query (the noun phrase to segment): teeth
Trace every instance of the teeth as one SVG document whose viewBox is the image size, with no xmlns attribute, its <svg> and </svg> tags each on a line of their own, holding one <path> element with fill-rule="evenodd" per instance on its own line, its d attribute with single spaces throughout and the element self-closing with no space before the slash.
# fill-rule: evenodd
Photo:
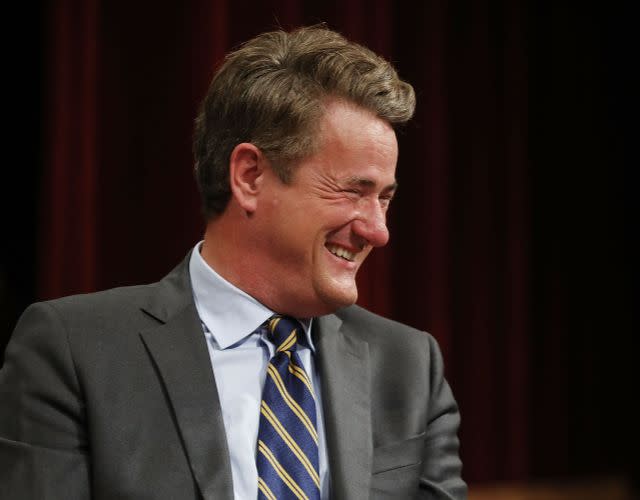
<svg viewBox="0 0 640 500">
<path fill-rule="evenodd" d="M 355 259 L 356 254 L 347 250 L 342 247 L 335 245 L 327 245 L 327 249 L 333 254 L 346 260 L 351 261 Z"/>
</svg>

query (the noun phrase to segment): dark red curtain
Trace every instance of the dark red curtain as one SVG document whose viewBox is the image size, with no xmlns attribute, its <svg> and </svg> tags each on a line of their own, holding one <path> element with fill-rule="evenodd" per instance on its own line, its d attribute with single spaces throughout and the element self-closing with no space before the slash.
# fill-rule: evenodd
<svg viewBox="0 0 640 500">
<path fill-rule="evenodd" d="M 632 478 L 638 464 L 631 451 L 637 439 L 631 349 L 635 252 L 631 237 L 630 144 L 625 97 L 633 93 L 626 64 L 630 26 L 624 11 L 610 6 L 606 12 L 583 5 L 578 13 L 555 2 L 476 0 L 468 2 L 368 0 L 333 2 L 287 0 L 258 2 L 197 0 L 183 3 L 57 0 L 42 4 L 40 23 L 32 30 L 39 47 L 42 98 L 34 104 L 42 118 L 42 133 L 32 142 L 43 154 L 31 158 L 39 174 L 29 179 L 39 186 L 37 226 L 20 225 L 26 245 L 15 245 L 3 263 L 8 285 L 18 280 L 9 270 L 13 257 L 31 269 L 32 300 L 159 279 L 186 254 L 203 232 L 190 155 L 191 125 L 215 67 L 230 48 L 264 30 L 323 22 L 389 58 L 418 91 L 416 119 L 400 133 L 399 192 L 391 213 L 392 243 L 371 256 L 360 277 L 361 305 L 431 332 L 443 347 L 449 379 L 462 409 L 462 451 L 467 481 L 528 480 L 549 477 L 611 475 Z"/>
</svg>

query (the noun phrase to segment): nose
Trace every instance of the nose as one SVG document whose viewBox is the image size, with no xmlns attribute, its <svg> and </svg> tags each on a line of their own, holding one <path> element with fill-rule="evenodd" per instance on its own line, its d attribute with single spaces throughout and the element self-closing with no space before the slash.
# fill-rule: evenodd
<svg viewBox="0 0 640 500">
<path fill-rule="evenodd" d="M 376 199 L 368 203 L 361 205 L 359 212 L 352 225 L 354 233 L 366 240 L 366 242 L 374 247 L 380 247 L 386 245 L 389 239 L 389 233 L 386 222 L 386 209 L 382 207 L 379 201 Z"/>
</svg>

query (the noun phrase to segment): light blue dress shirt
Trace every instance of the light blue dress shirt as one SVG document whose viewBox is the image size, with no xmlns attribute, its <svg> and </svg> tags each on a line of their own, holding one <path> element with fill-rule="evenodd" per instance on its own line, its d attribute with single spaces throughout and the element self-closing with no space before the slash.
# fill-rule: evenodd
<svg viewBox="0 0 640 500">
<path fill-rule="evenodd" d="M 200 254 L 201 242 L 195 246 L 190 258 L 189 269 L 195 303 L 204 331 L 219 396 L 230 455 L 235 500 L 255 500 L 258 494 L 256 456 L 260 404 L 267 366 L 275 348 L 264 333 L 256 333 L 257 328 L 275 313 L 262 304 L 218 275 L 204 260 Z M 317 399 L 317 421 L 319 444 L 319 472 L 321 484 L 321 498 L 325 500 L 329 499 L 329 478 L 322 407 L 320 382 L 314 359 L 315 348 L 310 333 L 311 321 L 300 320 L 305 329 L 307 346 L 299 344 L 298 352 L 306 372 L 310 376 Z"/>
</svg>

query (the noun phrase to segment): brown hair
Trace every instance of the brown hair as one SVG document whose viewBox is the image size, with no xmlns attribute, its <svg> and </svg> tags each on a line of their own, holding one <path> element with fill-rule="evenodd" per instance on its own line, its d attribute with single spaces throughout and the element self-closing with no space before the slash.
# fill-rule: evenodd
<svg viewBox="0 0 640 500">
<path fill-rule="evenodd" d="M 323 115 L 323 101 L 329 97 L 341 98 L 366 108 L 392 125 L 406 123 L 414 113 L 415 95 L 411 85 L 401 80 L 390 63 L 363 46 L 350 42 L 337 33 L 320 25 L 301 28 L 291 32 L 277 31 L 262 34 L 250 40 L 228 55 L 214 76 L 196 119 L 194 141 L 196 176 L 206 218 L 213 217 L 224 211 L 230 198 L 228 162 L 233 149 L 238 143 L 249 142 L 260 148 L 271 162 L 274 170 L 283 182 L 289 182 L 292 172 L 292 163 L 313 153 L 317 147 L 318 127 Z"/>
</svg>

